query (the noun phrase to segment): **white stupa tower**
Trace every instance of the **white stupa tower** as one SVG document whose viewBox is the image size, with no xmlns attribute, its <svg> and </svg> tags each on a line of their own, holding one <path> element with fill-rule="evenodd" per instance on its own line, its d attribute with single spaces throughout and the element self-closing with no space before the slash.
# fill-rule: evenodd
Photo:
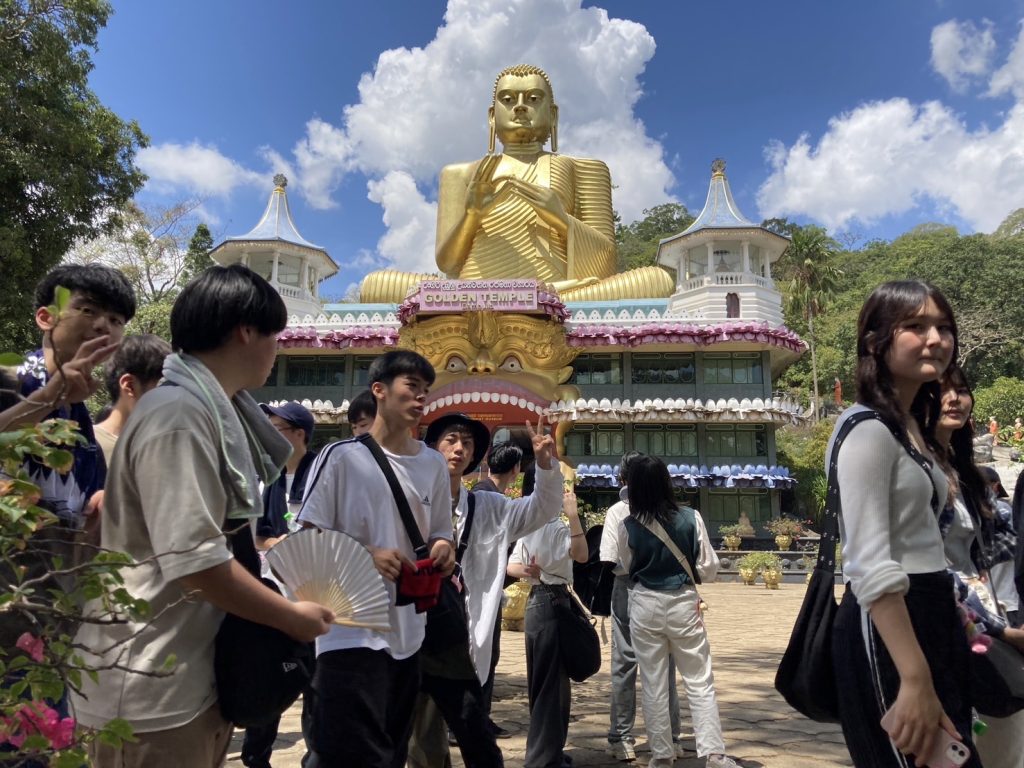
<svg viewBox="0 0 1024 768">
<path fill-rule="evenodd" d="M 292 218 L 286 193 L 287 179 L 283 174 L 276 174 L 273 180 L 275 185 L 263 215 L 254 228 L 244 235 L 228 237 L 211 251 L 210 256 L 217 263 L 225 266 L 235 263 L 243 263 L 268 280 L 284 299 L 289 316 L 317 316 L 323 312 L 318 291 L 320 282 L 338 272 L 338 266 L 322 247 L 310 243 L 299 234 Z"/>
<path fill-rule="evenodd" d="M 788 247 L 790 240 L 748 220 L 736 207 L 725 173 L 725 161 L 719 158 L 713 162 L 709 190 L 704 209 L 685 231 L 660 241 L 657 262 L 676 271 L 676 288 L 669 300 L 669 311 L 701 316 L 714 322 L 732 319 L 765 322 L 774 327 L 783 324 L 781 297 L 771 278 L 771 266 Z"/>
</svg>

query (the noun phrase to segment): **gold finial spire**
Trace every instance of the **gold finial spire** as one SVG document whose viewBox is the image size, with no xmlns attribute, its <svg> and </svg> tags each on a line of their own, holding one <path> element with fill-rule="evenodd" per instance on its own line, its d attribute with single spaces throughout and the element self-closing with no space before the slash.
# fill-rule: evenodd
<svg viewBox="0 0 1024 768">
<path fill-rule="evenodd" d="M 275 185 L 275 190 L 283 191 L 286 187 L 288 182 L 286 177 L 284 174 L 278 173 L 273 177 L 273 181 Z"/>
<path fill-rule="evenodd" d="M 717 158 L 713 160 L 711 167 L 712 173 L 714 175 L 724 175 L 726 165 L 726 161 L 722 158 Z"/>
</svg>

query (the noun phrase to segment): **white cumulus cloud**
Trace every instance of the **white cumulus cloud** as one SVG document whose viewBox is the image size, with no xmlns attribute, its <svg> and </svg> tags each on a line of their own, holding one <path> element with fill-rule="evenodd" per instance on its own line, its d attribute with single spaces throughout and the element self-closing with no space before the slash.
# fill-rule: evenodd
<svg viewBox="0 0 1024 768">
<path fill-rule="evenodd" d="M 1021 22 L 1021 28 L 1017 39 L 1004 65 L 994 72 L 990 81 L 988 95 L 995 96 L 1011 94 L 1018 100 L 1024 101 L 1024 22 Z"/>
<path fill-rule="evenodd" d="M 602 8 L 582 8 L 579 0 L 449 0 L 444 21 L 425 47 L 391 49 L 380 54 L 372 71 L 360 77 L 358 102 L 344 107 L 337 126 L 314 118 L 294 150 L 299 192 L 315 207 L 333 206 L 333 195 L 346 174 L 356 172 L 370 178 L 371 199 L 388 199 L 384 220 L 391 230 L 400 221 L 406 232 L 389 231 L 381 241 L 381 254 L 403 265 L 415 263 L 432 268 L 433 226 L 421 221 L 442 165 L 482 157 L 487 147 L 487 112 L 497 72 L 515 63 L 532 63 L 548 72 L 560 110 L 559 152 L 601 158 L 609 164 L 615 185 L 614 205 L 627 223 L 641 215 L 643 209 L 666 200 L 675 181 L 659 142 L 647 136 L 632 110 L 643 91 L 639 80 L 656 47 L 653 37 L 637 22 L 611 18 Z M 407 241 L 408 230 L 423 227 L 426 238 L 409 253 L 400 255 L 393 244 Z"/>
<path fill-rule="evenodd" d="M 368 199 L 382 206 L 384 211 L 383 218 L 387 231 L 378 242 L 378 253 L 398 270 L 417 272 L 437 272 L 434 256 L 436 205 L 425 199 L 411 175 L 403 171 L 392 171 L 379 180 L 369 181 L 368 186 Z"/>
<path fill-rule="evenodd" d="M 1008 213 L 1024 204 L 1024 105 L 1015 105 L 998 128 L 970 130 L 953 110 L 937 101 L 916 105 L 901 97 L 864 105 L 830 120 L 827 130 L 815 146 L 805 133 L 791 148 L 775 142 L 767 151 L 772 173 L 759 190 L 758 203 L 763 216 L 807 215 L 830 228 L 842 228 L 854 219 L 867 223 L 909 210 L 926 200 L 957 214 L 979 231 L 992 231 Z"/>
<path fill-rule="evenodd" d="M 1024 26 L 1001 67 L 992 70 L 996 45 L 992 22 L 985 20 L 978 24 L 951 20 L 932 29 L 932 67 L 959 91 L 990 76 L 986 97 L 1010 95 L 1016 102 L 999 116 L 999 124 L 970 127 L 959 113 L 939 101 L 914 103 L 904 97 L 871 102 L 832 118 L 817 142 L 806 132 L 791 147 L 774 141 L 765 150 L 772 171 L 757 193 L 760 212 L 766 216 L 807 216 L 831 228 L 843 228 L 854 220 L 868 225 L 882 218 L 926 206 L 945 214 L 957 216 L 977 231 L 993 231 L 1010 212 L 1024 206 Z"/>
<path fill-rule="evenodd" d="M 980 28 L 971 21 L 950 20 L 934 27 L 931 34 L 931 63 L 934 70 L 944 78 L 954 90 L 964 91 L 972 80 L 988 74 L 996 48 L 993 23 L 987 19 L 983 19 Z"/>
<path fill-rule="evenodd" d="M 214 146 L 193 141 L 189 145 L 170 142 L 144 148 L 137 153 L 137 164 L 149 177 L 149 183 L 157 189 L 165 190 L 182 189 L 201 196 L 228 196 L 236 187 L 248 184 L 267 184 L 266 176 L 246 168 L 223 154 Z"/>
</svg>

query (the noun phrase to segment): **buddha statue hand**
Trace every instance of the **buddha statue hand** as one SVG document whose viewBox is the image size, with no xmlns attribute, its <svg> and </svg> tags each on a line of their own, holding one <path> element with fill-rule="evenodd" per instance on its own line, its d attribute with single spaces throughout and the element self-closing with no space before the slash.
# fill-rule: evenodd
<svg viewBox="0 0 1024 768">
<path fill-rule="evenodd" d="M 552 288 L 557 292 L 561 292 L 586 287 L 591 285 L 595 285 L 601 282 L 598 277 L 586 277 L 588 278 L 563 280 L 551 283 Z"/>
<path fill-rule="evenodd" d="M 467 186 L 465 208 L 468 215 L 479 218 L 509 195 L 514 190 L 507 184 L 505 179 L 493 180 L 493 174 L 501 158 L 495 155 L 488 155 L 479 164 L 471 180 Z"/>
<path fill-rule="evenodd" d="M 568 230 L 568 215 L 559 196 L 553 189 L 532 184 L 517 178 L 508 178 L 507 183 L 515 192 L 533 208 L 541 220 L 564 237 Z"/>
</svg>

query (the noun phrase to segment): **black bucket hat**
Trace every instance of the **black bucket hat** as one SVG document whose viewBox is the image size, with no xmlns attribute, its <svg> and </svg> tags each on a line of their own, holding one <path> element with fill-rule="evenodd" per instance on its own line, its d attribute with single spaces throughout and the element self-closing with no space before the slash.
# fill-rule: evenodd
<svg viewBox="0 0 1024 768">
<path fill-rule="evenodd" d="M 441 436 L 446 429 L 454 425 L 463 426 L 472 434 L 474 445 L 473 459 L 464 471 L 463 476 L 474 472 L 486 454 L 489 447 L 491 436 L 490 431 L 484 423 L 473 419 L 462 413 L 449 413 L 438 418 L 428 426 L 425 438 L 426 445 L 435 447 Z"/>
</svg>

